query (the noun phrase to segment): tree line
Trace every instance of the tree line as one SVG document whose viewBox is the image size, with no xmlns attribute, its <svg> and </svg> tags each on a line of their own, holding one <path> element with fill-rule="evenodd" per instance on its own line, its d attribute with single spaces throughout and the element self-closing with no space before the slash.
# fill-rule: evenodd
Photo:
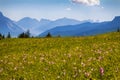
<svg viewBox="0 0 120 80">
<path fill-rule="evenodd" d="M 0 40 L 6 38 L 11 38 L 10 32 L 8 32 L 8 35 L 6 37 L 0 33 Z"/>
<path fill-rule="evenodd" d="M 30 33 L 28 29 L 27 31 L 22 33 L 18 35 L 18 38 L 30 38 Z M 6 38 L 11 38 L 11 35 L 9 31 L 6 37 L 0 33 L 0 40 Z"/>
<path fill-rule="evenodd" d="M 34 36 L 31 36 L 30 31 L 28 29 L 27 31 L 22 33 L 17 36 L 17 38 L 34 38 Z M 6 38 L 11 38 L 11 35 L 9 31 L 7 35 L 8 36 L 5 36 L 0 33 L 0 40 Z M 48 34 L 44 37 L 49 38 L 53 37 L 49 31 Z M 60 37 L 60 35 L 56 36 L 59 37 Z"/>
<path fill-rule="evenodd" d="M 28 29 L 27 31 L 22 33 L 18 35 L 18 38 L 32 38 L 35 37 L 30 35 L 30 31 Z M 0 33 L 0 40 L 6 38 L 11 38 L 11 35 L 9 31 L 8 34 L 6 37 Z M 48 34 L 44 37 L 49 38 L 53 37 L 49 31 Z M 118 27 L 117 32 L 120 32 L 120 29 Z M 57 37 L 61 37 L 59 34 Z"/>
</svg>

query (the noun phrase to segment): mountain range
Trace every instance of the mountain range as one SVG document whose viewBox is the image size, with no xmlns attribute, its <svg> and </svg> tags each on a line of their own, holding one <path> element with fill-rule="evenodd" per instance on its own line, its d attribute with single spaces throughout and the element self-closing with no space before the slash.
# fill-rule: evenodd
<svg viewBox="0 0 120 80">
<path fill-rule="evenodd" d="M 70 25 L 68 24 L 72 25 L 79 24 L 83 22 L 84 21 L 73 20 L 75 19 L 63 18 L 52 21 L 52 20 L 45 19 L 41 19 L 39 22 L 37 19 L 34 19 L 29 17 L 25 17 L 18 21 L 13 21 L 10 19 L 6 17 L 1 13 L 3 12 L 0 12 L 0 33 L 5 35 L 9 34 L 7 33 L 10 32 L 12 36 L 18 36 L 19 34 L 28 30 L 30 30 L 30 32 L 31 34 L 36 36 L 37 35 L 45 31 L 53 28 L 57 26 L 61 26 Z"/>
<path fill-rule="evenodd" d="M 0 12 L 0 33 L 4 35 L 6 35 L 10 32 L 12 36 L 16 36 L 22 32 L 23 32 L 23 29 L 18 26 L 15 22 L 10 19 L 6 17 Z"/>
<path fill-rule="evenodd" d="M 120 16 L 117 16 L 111 21 L 98 23 L 94 23 L 88 22 L 80 24 L 74 25 L 61 26 L 57 26 L 57 27 L 51 29 L 44 32 L 39 35 L 40 37 L 44 37 L 45 36 L 49 33 L 51 33 L 52 36 L 59 36 L 57 35 L 64 36 L 87 36 L 100 34 L 114 31 L 117 31 L 118 27 L 120 30 Z"/>
<path fill-rule="evenodd" d="M 55 20 L 54 21 L 46 19 L 41 19 L 39 22 L 38 20 L 27 17 L 24 18 L 16 22 L 17 26 L 18 25 L 25 30 L 28 30 L 29 29 L 31 33 L 35 34 L 36 35 L 41 33 L 45 31 L 53 28 L 57 26 L 61 26 L 70 25 L 80 24 L 85 22 L 88 20 L 84 21 L 80 21 L 72 19 L 67 18 L 63 18 Z"/>
<path fill-rule="evenodd" d="M 66 18 L 62 18 L 52 21 L 54 20 L 42 19 L 39 21 L 39 20 L 28 17 L 22 18 L 22 19 L 18 21 L 14 21 L 6 17 L 1 13 L 3 12 L 0 12 L 0 33 L 6 35 L 7 35 L 9 31 L 10 32 L 12 36 L 18 36 L 19 34 L 28 30 L 30 30 L 30 32 L 31 34 L 36 36 L 37 34 L 40 37 L 44 37 L 50 32 L 52 36 L 59 36 L 57 35 L 64 36 L 84 36 L 95 35 L 103 33 L 115 31 L 119 28 L 120 28 L 120 16 L 116 16 L 112 21 L 103 22 L 99 23 L 101 22 L 94 22 L 91 20 L 79 21 L 74 19 Z"/>
</svg>

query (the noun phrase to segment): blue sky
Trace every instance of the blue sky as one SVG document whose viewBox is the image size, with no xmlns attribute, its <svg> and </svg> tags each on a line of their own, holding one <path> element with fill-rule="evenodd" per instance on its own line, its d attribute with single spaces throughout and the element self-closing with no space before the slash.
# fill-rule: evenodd
<svg viewBox="0 0 120 80">
<path fill-rule="evenodd" d="M 39 20 L 42 18 L 44 18 L 54 20 L 60 18 L 66 17 L 75 19 L 80 20 L 88 20 L 88 19 L 104 21 L 111 20 L 116 16 L 120 16 L 120 0 L 91 0 L 91 2 L 85 2 L 88 0 L 0 0 L 0 11 L 3 12 L 4 15 L 12 19 L 13 20 L 18 20 L 24 17 L 28 17 L 35 18 Z"/>
</svg>

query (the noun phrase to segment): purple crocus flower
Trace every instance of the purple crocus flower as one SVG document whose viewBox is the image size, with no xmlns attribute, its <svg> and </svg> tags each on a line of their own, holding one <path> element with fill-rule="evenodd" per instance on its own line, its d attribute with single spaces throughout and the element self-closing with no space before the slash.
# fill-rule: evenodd
<svg viewBox="0 0 120 80">
<path fill-rule="evenodd" d="M 104 74 L 104 70 L 101 66 L 100 71 L 101 76 L 105 75 Z"/>
</svg>

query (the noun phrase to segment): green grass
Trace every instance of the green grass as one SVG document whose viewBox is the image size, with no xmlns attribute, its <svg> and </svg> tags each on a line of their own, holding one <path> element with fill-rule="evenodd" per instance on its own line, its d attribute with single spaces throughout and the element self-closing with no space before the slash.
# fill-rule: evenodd
<svg viewBox="0 0 120 80">
<path fill-rule="evenodd" d="M 0 40 L 0 80 L 91 80 L 120 80 L 120 33 L 118 32 L 112 32 L 114 33 L 109 33 L 101 35 L 88 37 L 65 38 L 40 38 L 20 39 L 4 39 Z M 104 69 L 103 75 L 101 75 L 100 70 L 100 68 Z"/>
</svg>

